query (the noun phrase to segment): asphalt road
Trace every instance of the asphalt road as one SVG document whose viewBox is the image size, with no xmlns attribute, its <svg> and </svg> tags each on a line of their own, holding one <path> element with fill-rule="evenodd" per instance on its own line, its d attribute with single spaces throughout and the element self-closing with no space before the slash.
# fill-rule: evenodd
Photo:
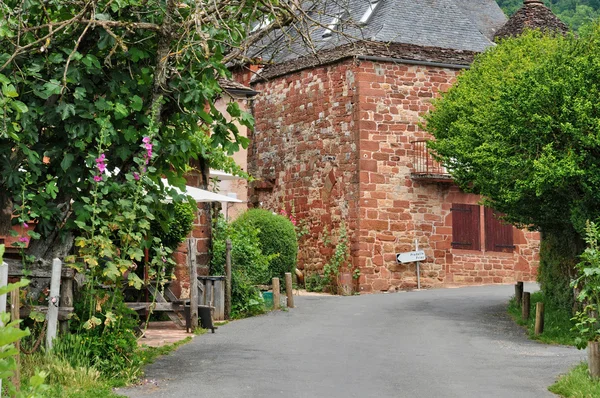
<svg viewBox="0 0 600 398">
<path fill-rule="evenodd" d="M 198 337 L 172 354 L 161 358 L 147 368 L 147 382 L 141 386 L 117 391 L 130 397 L 341 397 L 554 397 L 547 389 L 558 376 L 583 359 L 585 353 L 569 347 L 544 345 L 527 340 L 523 331 L 510 320 L 505 311 L 505 304 L 515 289 L 511 286 L 488 286 L 347 297 L 295 297 L 297 308 L 233 322 L 219 328 L 215 333 Z M 532 284 L 526 290 L 536 289 Z"/>
</svg>

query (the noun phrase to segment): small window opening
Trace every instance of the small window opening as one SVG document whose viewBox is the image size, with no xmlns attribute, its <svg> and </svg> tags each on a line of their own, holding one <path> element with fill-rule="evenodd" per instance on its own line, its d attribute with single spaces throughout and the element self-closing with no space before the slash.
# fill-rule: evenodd
<svg viewBox="0 0 600 398">
<path fill-rule="evenodd" d="M 322 38 L 326 39 L 331 37 L 332 35 L 333 30 L 336 29 L 338 24 L 339 24 L 341 16 L 337 15 L 339 16 L 334 17 L 330 23 L 327 26 L 322 36 Z"/>
<path fill-rule="evenodd" d="M 369 6 L 361 18 L 359 22 L 360 25 L 366 25 L 372 16 L 375 10 L 382 0 L 370 0 Z"/>
</svg>

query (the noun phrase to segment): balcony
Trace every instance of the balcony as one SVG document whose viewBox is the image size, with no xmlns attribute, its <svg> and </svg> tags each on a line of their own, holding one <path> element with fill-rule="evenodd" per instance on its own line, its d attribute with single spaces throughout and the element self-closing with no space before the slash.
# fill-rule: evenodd
<svg viewBox="0 0 600 398">
<path fill-rule="evenodd" d="M 415 180 L 419 180 L 435 182 L 443 182 L 452 183 L 452 177 L 445 167 L 438 162 L 434 160 L 427 148 L 427 140 L 420 140 L 416 141 L 412 141 L 413 149 L 413 170 L 410 177 Z"/>
</svg>

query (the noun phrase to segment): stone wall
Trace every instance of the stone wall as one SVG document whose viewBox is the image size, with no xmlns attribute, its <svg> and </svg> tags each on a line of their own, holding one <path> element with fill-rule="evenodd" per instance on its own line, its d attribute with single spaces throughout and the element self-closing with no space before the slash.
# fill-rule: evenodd
<svg viewBox="0 0 600 398">
<path fill-rule="evenodd" d="M 355 288 L 362 293 L 414 288 L 416 284 L 415 264 L 396 264 L 395 254 L 413 250 L 415 238 L 428 257 L 421 265 L 421 282 L 423 287 L 451 284 L 500 283 L 535 279 L 539 238 L 538 234 L 515 230 L 513 254 L 452 249 L 452 203 L 476 204 L 480 198 L 460 192 L 450 181 L 414 179 L 413 141 L 430 138 L 419 126 L 421 115 L 431 109 L 431 100 L 452 86 L 460 70 L 454 69 L 383 62 L 347 60 L 338 63 L 293 73 L 255 84 L 253 88 L 261 93 L 254 102 L 253 108 L 256 124 L 249 153 L 249 171 L 260 180 L 250 188 L 250 203 L 273 210 L 294 211 L 297 219 L 306 225 L 309 234 L 302 238 L 300 267 L 310 272 L 321 269 L 331 257 L 341 222 L 346 225 L 350 236 L 351 262 L 346 270 L 361 269 Z"/>
<path fill-rule="evenodd" d="M 299 220 L 298 230 L 310 233 L 301 238 L 301 249 L 299 255 L 299 269 L 318 270 L 331 256 L 342 222 L 352 235 L 357 223 L 358 181 L 358 144 L 355 119 L 356 111 L 356 83 L 353 61 L 347 61 L 334 65 L 320 67 L 295 73 L 253 86 L 260 93 L 254 101 L 253 108 L 256 124 L 249 151 L 249 172 L 260 180 L 251 186 L 249 197 L 251 205 L 278 211 L 284 210 Z"/>
</svg>

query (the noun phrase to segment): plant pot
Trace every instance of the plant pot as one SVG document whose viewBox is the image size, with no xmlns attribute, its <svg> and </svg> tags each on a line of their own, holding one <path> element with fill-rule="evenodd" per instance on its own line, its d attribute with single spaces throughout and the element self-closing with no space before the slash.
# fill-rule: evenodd
<svg viewBox="0 0 600 398">
<path fill-rule="evenodd" d="M 590 376 L 593 378 L 600 378 L 600 342 L 596 341 L 589 341 L 587 349 L 588 353 L 588 364 Z"/>
</svg>

